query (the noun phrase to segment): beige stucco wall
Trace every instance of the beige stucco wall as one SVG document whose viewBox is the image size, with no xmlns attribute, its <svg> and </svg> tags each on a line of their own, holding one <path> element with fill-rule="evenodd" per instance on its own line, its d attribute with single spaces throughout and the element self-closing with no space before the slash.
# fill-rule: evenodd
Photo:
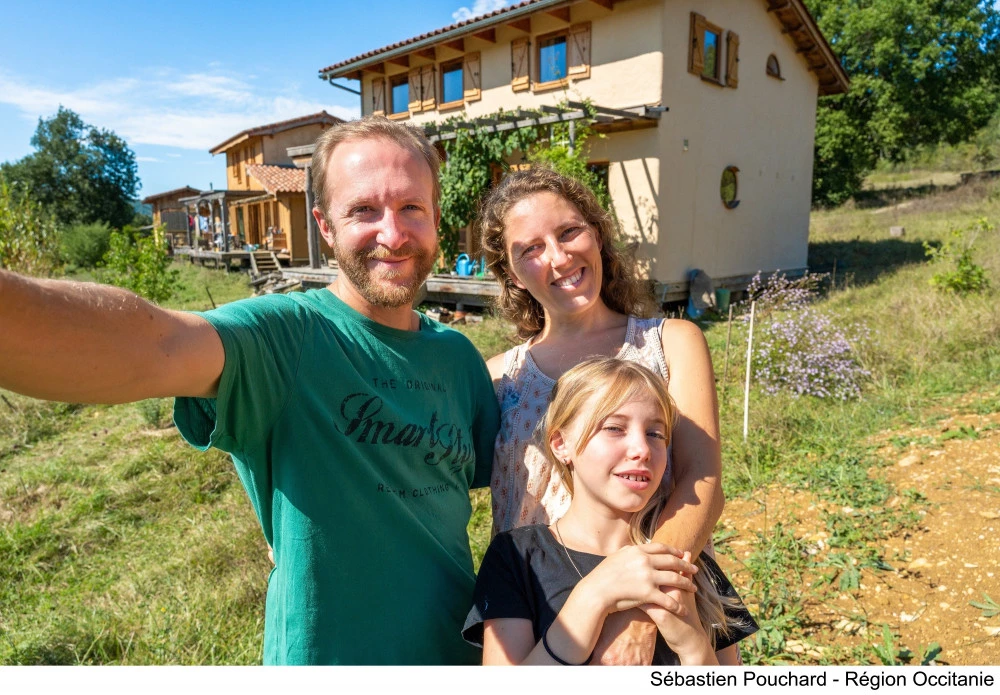
<svg viewBox="0 0 1000 695">
<path fill-rule="evenodd" d="M 665 282 L 683 280 L 686 271 L 698 266 L 715 278 L 766 270 L 805 267 L 806 261 L 812 173 L 813 143 L 818 82 L 762 2 L 733 2 L 729 0 L 702 0 L 698 3 L 666 2 L 663 14 L 664 60 L 663 103 L 670 108 L 657 129 L 662 176 L 660 180 L 660 233 L 655 278 Z M 740 36 L 739 86 L 735 89 L 719 87 L 687 72 L 687 46 L 692 5 L 711 22 Z M 727 166 L 739 166 L 739 207 L 729 211 L 722 205 L 719 193 L 721 174 Z M 765 74 L 766 59 L 772 52 L 778 57 L 785 80 L 780 81 Z"/>
<path fill-rule="evenodd" d="M 483 116 L 501 109 L 528 108 L 587 98 L 599 105 L 616 108 L 661 104 L 669 108 L 656 128 L 613 134 L 592 142 L 591 161 L 609 161 L 609 188 L 625 234 L 638 244 L 638 256 L 652 279 L 667 283 L 685 280 L 690 268 L 702 268 L 714 277 L 730 277 L 764 270 L 800 268 L 806 265 L 817 81 L 762 0 L 626 0 L 608 11 L 591 2 L 572 5 L 571 23 L 592 21 L 591 75 L 557 91 L 511 91 L 510 41 L 525 35 L 509 27 L 497 28 L 496 44 L 466 38 L 466 51 L 481 51 L 483 98 L 456 111 L 410 114 L 410 123 L 439 122 L 452 115 Z M 721 88 L 687 72 L 691 10 L 740 35 L 739 88 Z M 720 177 L 727 166 L 739 166 L 739 207 L 727 211 L 719 197 Z M 532 18 L 533 37 L 568 25 L 541 13 Z M 782 82 L 765 74 L 766 59 L 772 52 L 778 57 L 785 78 Z M 370 113 L 373 73 L 362 77 L 362 112 Z M 462 55 L 448 48 L 437 48 L 438 62 Z M 406 73 L 407 68 L 388 64 L 386 77 Z M 413 58 L 411 66 L 431 61 Z"/>
</svg>

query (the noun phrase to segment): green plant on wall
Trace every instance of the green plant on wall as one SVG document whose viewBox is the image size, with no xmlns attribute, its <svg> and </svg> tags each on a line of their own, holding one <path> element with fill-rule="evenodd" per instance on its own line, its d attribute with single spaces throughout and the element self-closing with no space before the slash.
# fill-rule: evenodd
<svg viewBox="0 0 1000 695">
<path fill-rule="evenodd" d="M 441 174 L 441 213 L 440 236 L 441 250 L 446 264 L 450 266 L 457 256 L 460 232 L 475 219 L 480 201 L 491 185 L 495 168 L 509 171 L 508 159 L 515 153 L 521 153 L 531 165 L 548 167 L 579 180 L 591 187 L 604 207 L 610 210 L 610 199 L 605 185 L 598 175 L 588 167 L 588 140 L 595 135 L 589 126 L 590 118 L 574 122 L 572 147 L 569 122 L 560 122 L 547 126 L 529 127 L 498 131 L 489 125 L 474 129 L 457 127 L 456 138 L 442 141 L 447 158 Z M 477 120 L 500 122 L 510 114 L 501 111 Z M 456 117 L 444 122 L 443 129 L 462 124 L 462 117 Z M 542 113 L 532 113 L 525 118 L 542 117 Z"/>
<path fill-rule="evenodd" d="M 480 199 L 490 186 L 493 166 L 507 167 L 506 160 L 516 151 L 526 152 L 538 138 L 538 129 L 531 127 L 497 131 L 488 127 L 472 130 L 456 128 L 456 138 L 442 142 L 447 156 L 441 175 L 441 212 L 440 235 L 441 250 L 447 264 L 451 264 L 457 255 L 460 232 L 475 218 Z M 458 116 L 445 122 L 444 127 L 458 125 L 462 119 Z M 481 120 L 501 120 L 505 114 L 501 111 Z"/>
</svg>

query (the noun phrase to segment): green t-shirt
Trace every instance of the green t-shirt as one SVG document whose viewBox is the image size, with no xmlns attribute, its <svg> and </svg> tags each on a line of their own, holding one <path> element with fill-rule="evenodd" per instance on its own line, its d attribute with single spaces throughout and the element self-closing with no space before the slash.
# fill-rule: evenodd
<svg viewBox="0 0 1000 695">
<path fill-rule="evenodd" d="M 474 575 L 466 528 L 471 512 L 468 489 L 488 485 L 499 416 L 490 378 L 480 355 L 463 335 L 421 316 L 419 331 L 399 331 L 365 318 L 325 289 L 236 302 L 204 314 L 221 336 L 226 356 L 217 399 L 177 398 L 174 418 L 185 439 L 198 448 L 216 447 L 230 453 L 275 557 L 266 599 L 264 662 L 271 664 L 477 664 L 481 654 L 462 640 L 461 629 L 472 598 Z"/>
</svg>

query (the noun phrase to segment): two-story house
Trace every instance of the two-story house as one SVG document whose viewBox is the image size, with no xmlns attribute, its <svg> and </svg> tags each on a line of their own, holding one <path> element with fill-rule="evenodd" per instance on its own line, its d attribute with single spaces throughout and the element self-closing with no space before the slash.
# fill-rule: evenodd
<svg viewBox="0 0 1000 695">
<path fill-rule="evenodd" d="M 296 167 L 287 153 L 288 149 L 312 144 L 326 128 L 342 121 L 324 111 L 306 116 L 248 129 L 234 135 L 210 150 L 211 155 L 226 154 L 227 191 L 239 195 L 229 195 L 226 201 L 229 233 L 237 236 L 245 243 L 272 249 L 293 264 L 309 262 L 307 232 L 306 179 L 304 170 Z M 332 258 L 333 252 L 320 240 L 320 251 Z"/>
<path fill-rule="evenodd" d="M 684 291 L 689 270 L 701 267 L 722 286 L 741 287 L 754 272 L 782 269 L 793 273 L 806 265 L 817 96 L 845 92 L 849 80 L 801 0 L 526 0 L 515 5 L 344 60 L 321 70 L 322 77 L 360 80 L 362 114 L 378 113 L 422 126 L 438 140 L 449 136 L 436 125 L 457 114 L 471 127 L 517 127 L 517 114 L 500 124 L 483 120 L 500 110 L 543 109 L 548 119 L 572 118 L 573 102 L 589 101 L 599 112 L 596 128 L 607 136 L 591 140 L 589 158 L 604 171 L 616 213 L 648 276 L 656 281 L 664 300 Z"/>
</svg>

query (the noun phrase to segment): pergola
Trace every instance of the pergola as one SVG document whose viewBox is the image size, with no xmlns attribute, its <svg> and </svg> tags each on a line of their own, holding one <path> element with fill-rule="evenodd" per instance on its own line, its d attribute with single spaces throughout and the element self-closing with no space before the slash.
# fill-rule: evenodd
<svg viewBox="0 0 1000 695">
<path fill-rule="evenodd" d="M 197 217 L 202 206 L 208 207 L 210 222 L 215 219 L 215 209 L 217 205 L 220 211 L 219 218 L 221 222 L 223 233 L 223 251 L 230 251 L 229 244 L 229 224 L 227 218 L 227 202 L 234 199 L 240 200 L 261 195 L 259 191 L 222 190 L 203 191 L 199 195 L 179 199 L 178 202 L 185 205 L 190 214 L 193 207 L 195 217 Z M 188 231 L 188 245 L 193 248 L 192 230 Z"/>
<path fill-rule="evenodd" d="M 628 109 L 618 109 L 568 100 L 563 106 L 556 107 L 544 105 L 537 110 L 517 109 L 467 121 L 461 120 L 450 120 L 443 123 L 429 123 L 422 126 L 430 141 L 435 143 L 455 139 L 462 130 L 473 132 L 479 131 L 494 132 L 542 126 L 565 122 L 569 124 L 570 148 L 575 145 L 575 122 L 587 119 L 594 123 L 594 129 L 598 132 L 613 132 L 655 127 L 663 112 L 669 111 L 668 107 L 643 105 Z"/>
</svg>

